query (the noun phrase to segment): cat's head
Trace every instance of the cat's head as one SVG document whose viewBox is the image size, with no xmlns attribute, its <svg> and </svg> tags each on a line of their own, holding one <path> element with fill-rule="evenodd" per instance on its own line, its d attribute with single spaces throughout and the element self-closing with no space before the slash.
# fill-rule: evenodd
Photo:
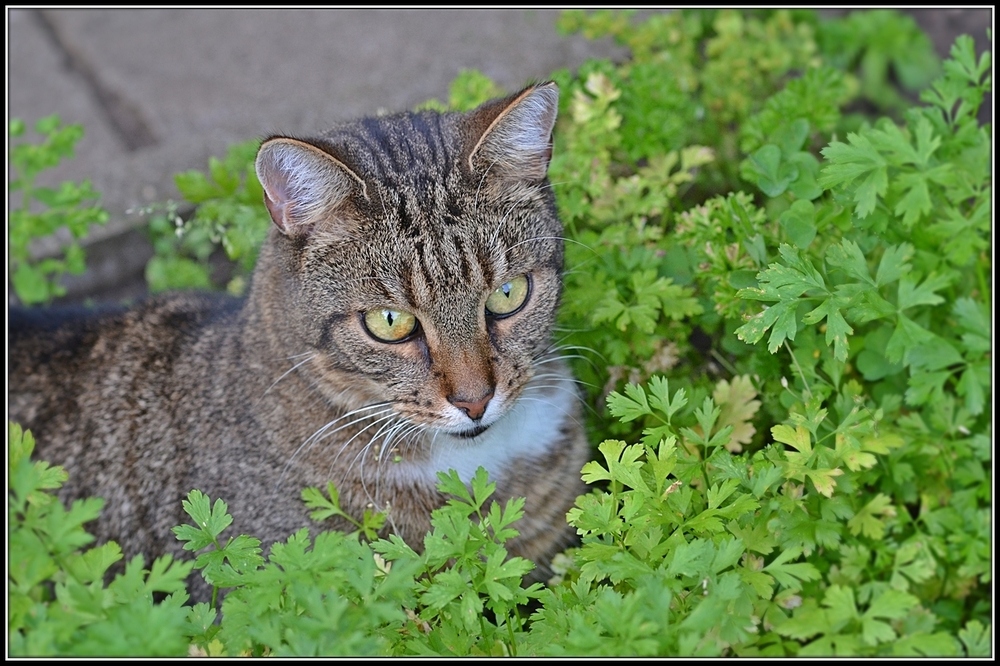
<svg viewBox="0 0 1000 666">
<path fill-rule="evenodd" d="M 278 136 L 263 141 L 255 165 L 275 227 L 261 260 L 269 263 L 272 299 L 279 299 L 289 355 L 313 354 L 304 369 L 330 399 L 342 399 L 346 390 L 370 403 L 387 403 L 409 421 L 460 436 L 475 436 L 507 413 L 535 372 L 536 363 L 549 353 L 563 261 L 562 232 L 547 174 L 558 103 L 558 87 L 549 81 L 465 113 L 420 112 L 368 118 L 338 126 L 318 139 L 300 139 Z"/>
</svg>

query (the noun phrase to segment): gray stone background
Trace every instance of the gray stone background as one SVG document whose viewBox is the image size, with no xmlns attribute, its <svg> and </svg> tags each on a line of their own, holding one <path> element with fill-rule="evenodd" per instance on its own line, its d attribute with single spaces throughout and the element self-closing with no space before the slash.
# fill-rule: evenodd
<svg viewBox="0 0 1000 666">
<path fill-rule="evenodd" d="M 446 99 L 449 84 L 462 69 L 479 69 L 509 91 L 563 67 L 576 68 L 588 57 L 624 58 L 625 52 L 607 40 L 598 42 L 556 34 L 557 9 L 57 9 L 7 7 L 8 118 L 22 118 L 31 126 L 37 119 L 57 112 L 66 123 L 82 123 L 86 132 L 75 157 L 46 176 L 46 183 L 90 179 L 112 219 L 88 241 L 88 272 L 67 282 L 70 300 L 134 297 L 143 292 L 142 271 L 152 252 L 141 231 L 140 207 L 178 197 L 172 175 L 188 169 L 204 169 L 209 156 L 222 156 L 230 144 L 273 132 L 310 133 L 340 120 L 385 110 L 403 110 L 431 98 Z M 910 10 L 944 56 L 959 33 L 973 34 L 980 50 L 990 48 L 985 30 L 993 24 L 993 10 L 989 7 Z"/>
</svg>

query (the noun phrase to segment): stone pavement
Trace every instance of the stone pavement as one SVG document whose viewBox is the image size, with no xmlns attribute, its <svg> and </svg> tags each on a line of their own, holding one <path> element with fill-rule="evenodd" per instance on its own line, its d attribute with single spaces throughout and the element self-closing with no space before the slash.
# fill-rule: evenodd
<svg viewBox="0 0 1000 666">
<path fill-rule="evenodd" d="M 335 121 L 384 110 L 399 111 L 432 98 L 445 99 L 450 82 L 462 69 L 479 69 L 509 91 L 561 68 L 576 68 L 588 57 L 625 57 L 625 52 L 613 44 L 556 34 L 557 9 L 52 9 L 7 7 L 8 117 L 23 119 L 31 126 L 38 118 L 56 113 L 66 122 L 83 124 L 86 132 L 75 157 L 48 176 L 48 182 L 91 179 L 113 220 L 96 232 L 88 250 L 89 274 L 70 283 L 71 296 L 123 297 L 140 293 L 142 268 L 152 252 L 136 228 L 142 223 L 139 207 L 177 197 L 172 175 L 191 168 L 204 169 L 209 156 L 222 156 L 230 144 L 274 132 L 307 133 L 322 130 Z M 917 20 L 929 28 L 940 51 L 945 52 L 957 33 L 974 31 L 978 42 L 985 44 L 985 28 L 992 23 L 992 10 L 916 10 Z"/>
</svg>

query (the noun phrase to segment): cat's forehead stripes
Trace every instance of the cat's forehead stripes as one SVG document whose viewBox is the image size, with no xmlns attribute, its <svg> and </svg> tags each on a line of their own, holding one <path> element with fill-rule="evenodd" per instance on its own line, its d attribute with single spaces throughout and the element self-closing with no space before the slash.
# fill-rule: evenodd
<svg viewBox="0 0 1000 666">
<path fill-rule="evenodd" d="M 328 135 L 328 141 L 349 153 L 350 164 L 378 195 L 380 205 L 374 207 L 374 214 L 382 213 L 393 226 L 395 235 L 411 237 L 434 232 L 438 227 L 458 225 L 469 220 L 471 216 L 460 201 L 468 194 L 470 184 L 459 168 L 463 156 L 455 137 L 456 130 L 447 115 L 417 113 L 365 119 Z"/>
<path fill-rule="evenodd" d="M 498 268 L 489 254 L 483 251 L 481 245 L 473 238 L 468 238 L 456 233 L 450 233 L 435 237 L 421 237 L 413 240 L 410 252 L 400 253 L 401 265 L 398 270 L 401 285 L 408 299 L 415 305 L 440 301 L 443 295 L 451 293 L 453 298 L 467 300 L 469 295 L 474 296 L 490 287 Z"/>
<path fill-rule="evenodd" d="M 381 183 L 389 190 L 426 190 L 429 183 L 440 180 L 449 181 L 460 156 L 455 150 L 454 141 L 445 136 L 452 130 L 444 124 L 446 116 L 435 114 L 401 114 L 379 118 L 367 118 L 356 124 L 346 126 L 328 136 L 332 142 L 349 149 L 357 166 L 367 179 Z"/>
</svg>

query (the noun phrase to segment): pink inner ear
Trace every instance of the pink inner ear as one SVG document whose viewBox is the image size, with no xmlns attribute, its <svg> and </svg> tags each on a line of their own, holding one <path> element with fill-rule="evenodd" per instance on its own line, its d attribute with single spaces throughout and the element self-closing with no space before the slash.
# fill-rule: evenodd
<svg viewBox="0 0 1000 666">
<path fill-rule="evenodd" d="M 258 172 L 264 192 L 264 202 L 274 223 L 282 233 L 287 234 L 291 231 L 293 225 L 292 220 L 292 207 L 293 203 L 290 198 L 290 189 L 289 176 L 283 169 L 277 168 L 275 164 L 269 163 L 269 167 Z"/>
<path fill-rule="evenodd" d="M 264 201 L 273 221 L 280 231 L 287 234 L 289 230 L 289 217 L 288 213 L 289 203 L 286 199 L 277 200 L 273 199 L 269 191 L 265 190 Z"/>
</svg>

